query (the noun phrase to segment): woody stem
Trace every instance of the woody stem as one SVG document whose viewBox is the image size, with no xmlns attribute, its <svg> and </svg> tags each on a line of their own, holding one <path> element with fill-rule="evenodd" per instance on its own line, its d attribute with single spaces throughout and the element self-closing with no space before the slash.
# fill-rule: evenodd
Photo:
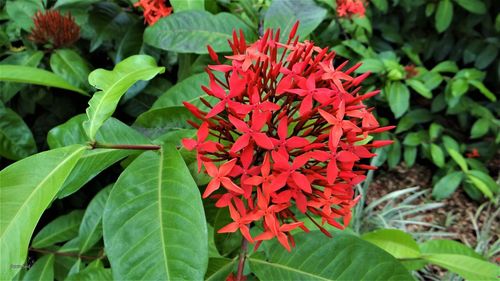
<svg viewBox="0 0 500 281">
<path fill-rule="evenodd" d="M 93 149 L 100 148 L 113 149 L 134 150 L 158 150 L 162 147 L 158 145 L 140 145 L 120 144 L 108 144 L 94 142 L 90 144 L 92 148 Z"/>
<path fill-rule="evenodd" d="M 242 281 L 243 279 L 243 274 L 246 257 L 247 251 L 248 242 L 244 237 L 242 240 L 239 257 L 238 269 L 236 279 L 236 281 Z"/>
</svg>

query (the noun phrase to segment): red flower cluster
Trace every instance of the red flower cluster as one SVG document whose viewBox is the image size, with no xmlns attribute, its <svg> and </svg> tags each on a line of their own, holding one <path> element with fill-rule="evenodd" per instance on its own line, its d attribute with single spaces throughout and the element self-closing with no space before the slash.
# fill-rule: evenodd
<svg viewBox="0 0 500 281">
<path fill-rule="evenodd" d="M 337 13 L 339 17 L 351 17 L 354 15 L 358 15 L 362 17 L 366 14 L 365 13 L 364 0 L 336 0 L 337 8 Z"/>
<path fill-rule="evenodd" d="M 80 35 L 80 30 L 70 13 L 66 16 L 61 15 L 59 11 L 52 10 L 48 10 L 44 12 L 39 11 L 35 13 L 33 20 L 34 22 L 34 28 L 32 29 L 28 39 L 38 44 L 50 44 L 54 48 L 59 48 L 69 46 L 78 40 Z"/>
<path fill-rule="evenodd" d="M 134 7 L 140 7 L 143 9 L 143 13 L 145 18 L 145 22 L 147 22 L 150 26 L 154 24 L 161 18 L 168 16 L 172 13 L 173 8 L 165 5 L 165 0 L 140 0 L 134 4 Z"/>
<path fill-rule="evenodd" d="M 406 73 L 406 77 L 407 79 L 412 78 L 418 75 L 419 73 L 418 69 L 412 64 L 410 64 L 406 66 L 405 65 L 404 69 Z"/>
<path fill-rule="evenodd" d="M 269 29 L 262 38 L 248 46 L 241 31 L 239 38 L 234 32 L 233 41 L 229 43 L 234 54 L 226 57 L 232 64 L 221 64 L 216 53 L 209 47 L 210 56 L 218 64 L 209 66 L 207 70 L 210 80 L 208 87 L 202 87 L 214 103 L 202 97 L 201 102 L 206 106 L 204 110 L 186 102 L 185 106 L 196 118 L 201 120 L 201 125 L 188 121 L 198 129 L 197 139 L 184 139 L 183 144 L 189 150 L 196 150 L 200 172 L 203 165 L 211 179 L 202 197 L 217 198 L 216 207 L 228 207 L 233 222 L 217 231 L 223 233 L 239 231 L 250 242 L 266 240 L 276 237 L 285 248 L 290 250 L 289 240 L 294 245 L 290 231 L 298 228 L 309 231 L 296 216 L 297 211 L 312 220 L 325 234 L 330 235 L 321 225 L 327 223 L 341 229 L 347 225 L 351 217 L 351 209 L 355 203 L 353 186 L 364 180 L 366 171 L 377 168 L 360 162 L 374 156 L 370 149 L 392 143 L 392 141 L 371 141 L 371 134 L 386 131 L 394 127 L 380 127 L 372 112 L 361 102 L 379 93 L 376 91 L 361 95 L 359 85 L 370 73 L 353 78 L 352 74 L 361 64 L 346 69 L 347 61 L 336 67 L 332 64 L 336 53 L 317 47 L 311 42 L 300 43 L 295 35 L 297 27 L 296 23 L 286 44 L 279 43 L 279 29 L 275 34 Z M 263 232 L 255 237 L 250 235 L 250 225 L 262 224 Z M 321 217 L 321 224 L 315 221 L 310 214 Z"/>
</svg>

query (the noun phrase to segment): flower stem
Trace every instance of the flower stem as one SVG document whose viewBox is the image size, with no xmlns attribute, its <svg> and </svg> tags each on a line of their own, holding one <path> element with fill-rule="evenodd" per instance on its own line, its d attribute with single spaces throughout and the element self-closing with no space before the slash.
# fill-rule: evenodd
<svg viewBox="0 0 500 281">
<path fill-rule="evenodd" d="M 158 150 L 162 147 L 158 145 L 140 145 L 120 144 L 108 144 L 93 142 L 91 145 L 92 149 L 100 148 L 113 149 L 134 150 Z"/>
<path fill-rule="evenodd" d="M 236 279 L 236 281 L 242 281 L 243 279 L 243 274 L 246 257 L 247 251 L 248 242 L 244 237 L 242 240 L 239 257 L 238 269 Z"/>
</svg>

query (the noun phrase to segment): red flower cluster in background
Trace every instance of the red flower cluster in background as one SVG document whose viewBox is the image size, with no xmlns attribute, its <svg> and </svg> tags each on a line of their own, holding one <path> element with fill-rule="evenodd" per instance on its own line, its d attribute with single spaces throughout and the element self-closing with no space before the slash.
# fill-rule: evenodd
<svg viewBox="0 0 500 281">
<path fill-rule="evenodd" d="M 134 4 L 134 7 L 142 7 L 145 20 L 150 26 L 156 23 L 159 19 L 170 15 L 173 11 L 172 7 L 168 7 L 165 2 L 165 0 L 140 0 Z"/>
<path fill-rule="evenodd" d="M 61 15 L 59 11 L 53 10 L 48 10 L 44 12 L 40 11 L 36 12 L 33 18 L 34 26 L 31 31 L 31 33 L 28 37 L 28 39 L 38 44 L 50 44 L 54 48 L 66 47 L 72 44 L 78 40 L 80 35 L 80 30 L 70 13 L 66 16 Z"/>
<path fill-rule="evenodd" d="M 279 43 L 279 31 L 266 30 L 265 36 L 248 46 L 241 31 L 239 38 L 235 32 L 230 45 L 234 54 L 226 57 L 232 64 L 221 64 L 216 53 L 209 47 L 210 56 L 217 64 L 208 66 L 209 86 L 202 89 L 216 102 L 210 103 L 206 98 L 199 98 L 206 108 L 199 108 L 189 103 L 183 103 L 196 118 L 201 120 L 201 125 L 188 121 L 198 129 L 197 139 L 184 139 L 183 144 L 189 150 L 196 150 L 200 172 L 203 165 L 211 179 L 202 197 L 217 198 L 216 207 L 228 207 L 233 222 L 217 231 L 221 233 L 240 231 L 249 242 L 259 242 L 276 237 L 285 248 L 290 250 L 290 243 L 294 245 L 291 231 L 297 228 L 309 231 L 298 217 L 297 213 L 312 220 L 325 234 L 330 235 L 321 225 L 327 223 L 341 229 L 348 225 L 351 217 L 351 209 L 358 199 L 354 198 L 353 186 L 364 180 L 366 171 L 377 168 L 360 162 L 374 156 L 370 149 L 387 145 L 393 141 L 371 141 L 370 135 L 392 129 L 394 126 L 380 127 L 371 110 L 364 105 L 363 101 L 375 95 L 380 91 L 361 94 L 359 85 L 370 73 L 354 77 L 353 73 L 361 64 L 355 65 L 347 69 L 347 61 L 335 67 L 333 63 L 336 53 L 317 47 L 311 42 L 300 43 L 295 35 L 297 28 L 296 23 L 286 44 Z M 261 224 L 263 231 L 253 238 L 250 233 L 251 224 Z M 311 215 L 320 216 L 321 222 L 317 223 Z"/>
<path fill-rule="evenodd" d="M 353 15 L 357 15 L 363 17 L 365 14 L 364 0 L 336 0 L 337 8 L 337 13 L 339 17 L 352 17 Z"/>
</svg>

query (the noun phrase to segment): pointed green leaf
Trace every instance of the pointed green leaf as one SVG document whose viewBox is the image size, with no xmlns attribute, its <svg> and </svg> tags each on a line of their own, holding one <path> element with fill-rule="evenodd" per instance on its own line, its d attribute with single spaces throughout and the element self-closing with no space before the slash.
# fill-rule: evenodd
<svg viewBox="0 0 500 281">
<path fill-rule="evenodd" d="M 452 0 L 440 0 L 437 9 L 435 16 L 435 24 L 436 30 L 440 33 L 444 31 L 448 28 L 452 21 L 453 17 L 453 5 L 451 1 Z"/>
<path fill-rule="evenodd" d="M 467 163 L 465 159 L 460 153 L 455 150 L 451 148 L 447 148 L 447 151 L 452 158 L 460 167 L 465 173 L 466 171 L 467 173 L 468 169 Z"/>
<path fill-rule="evenodd" d="M 268 250 L 268 260 L 249 258 L 251 268 L 255 275 L 262 281 L 271 280 L 377 280 L 413 280 L 411 276 L 401 263 L 389 254 L 368 242 L 354 236 L 341 234 L 330 239 L 318 231 L 307 233 L 300 233 L 294 236 L 296 246 L 291 254 L 278 243 L 274 243 Z"/>
<path fill-rule="evenodd" d="M 0 264 L 0 279 L 11 279 L 18 271 L 10 268 L 10 264 L 23 264 L 25 260 L 29 241 L 36 225 L 42 214 L 52 201 L 56 194 L 82 154 L 86 147 L 81 145 L 75 145 L 39 153 L 21 160 L 0 171 L 0 219 Z"/>
<path fill-rule="evenodd" d="M 113 269 L 113 278 L 121 280 L 201 280 L 204 275 L 208 261 L 207 228 L 200 193 L 183 160 L 174 147 L 167 146 L 158 152 L 149 151 L 144 153 L 131 163 L 121 175 L 112 190 L 105 207 L 103 218 L 104 240 L 107 254 Z"/>
<path fill-rule="evenodd" d="M 363 235 L 362 239 L 371 243 L 375 245 L 389 253 L 393 256 L 398 259 L 407 259 L 418 258 L 420 255 L 420 250 L 418 245 L 412 237 L 412 236 L 402 231 L 395 229 L 381 229 Z"/>
<path fill-rule="evenodd" d="M 271 28 L 275 29 L 280 28 L 281 31 L 280 36 L 282 42 L 286 42 L 292 28 L 297 21 L 301 21 L 296 34 L 302 39 L 303 39 L 316 29 L 326 16 L 327 10 L 319 6 L 312 0 L 301 0 L 299 5 L 296 1 L 290 0 L 273 0 L 265 15 L 264 22 L 264 28 Z"/>
<path fill-rule="evenodd" d="M 455 0 L 459 5 L 468 11 L 472 13 L 478 14 L 482 14 L 486 13 L 486 6 L 484 2 L 480 0 Z"/>
<path fill-rule="evenodd" d="M 71 275 L 66 278 L 65 281 L 86 281 L 103 280 L 101 281 L 113 280 L 111 269 L 105 268 L 100 260 L 96 260 L 88 265 L 85 269 L 82 270 L 77 273 Z"/>
<path fill-rule="evenodd" d="M 0 64 L 21 65 L 33 67 L 37 67 L 45 54 L 41 51 L 24 51 L 26 52 L 16 53 L 9 56 L 0 62 Z M 7 82 L 0 82 L 0 100 L 6 103 L 14 96 L 26 86 L 26 84 L 15 83 Z"/>
<path fill-rule="evenodd" d="M 418 80 L 414 79 L 409 79 L 407 80 L 406 81 L 407 85 L 409 86 L 418 93 L 424 97 L 428 99 L 430 99 L 432 98 L 432 94 L 425 84 Z"/>
<path fill-rule="evenodd" d="M 191 120 L 196 122 L 194 116 L 184 107 L 177 106 L 173 107 L 159 108 L 145 112 L 139 116 L 134 123 L 133 127 L 142 132 L 151 139 L 155 139 L 169 132 L 184 129 L 189 129 L 193 127 L 185 121 Z"/>
<path fill-rule="evenodd" d="M 387 88 L 386 86 L 385 95 L 390 107 L 396 118 L 400 117 L 408 110 L 409 106 L 410 94 L 407 86 L 402 83 L 397 81 L 391 83 Z"/>
<path fill-rule="evenodd" d="M 106 202 L 109 196 L 111 190 L 111 186 L 109 186 L 100 191 L 91 201 L 86 209 L 80 226 L 78 235 L 79 239 L 80 247 L 80 253 L 84 253 L 97 243 L 102 237 L 102 217 Z"/>
<path fill-rule="evenodd" d="M 26 157 L 37 152 L 37 148 L 32 133 L 22 118 L 14 111 L 6 107 L 0 102 L 0 156 L 13 160 L 18 160 Z"/>
<path fill-rule="evenodd" d="M 14 82 L 21 83 L 26 83 L 64 89 L 76 92 L 84 95 L 88 95 L 85 91 L 74 86 L 69 83 L 59 76 L 49 71 L 33 67 L 17 65 L 0 65 L 0 81 Z"/>
<path fill-rule="evenodd" d="M 67 241 L 77 236 L 80 225 L 83 217 L 84 211 L 82 210 L 75 210 L 67 214 L 59 217 L 52 221 L 42 228 L 34 238 L 32 242 L 31 246 L 37 248 L 44 248 L 55 244 L 61 242 Z"/>
<path fill-rule="evenodd" d="M 84 124 L 84 128 L 90 140 L 94 140 L 97 132 L 102 125 L 112 114 L 116 108 L 120 99 L 131 86 L 140 80 L 149 80 L 158 74 L 164 72 L 165 68 L 157 66 L 154 58 L 146 55 L 135 55 L 124 60 L 115 66 L 112 71 L 101 69 L 94 70 L 89 77 L 89 83 L 95 87 L 101 90 L 94 95 L 89 102 L 89 106 L 86 111 L 88 119 Z"/>
<path fill-rule="evenodd" d="M 489 188 L 487 184 L 479 178 L 474 175 L 470 173 L 468 173 L 467 176 L 468 180 L 478 189 L 487 197 L 492 200 L 494 200 L 494 197 L 492 192 Z"/>
<path fill-rule="evenodd" d="M 53 72 L 63 78 L 70 83 L 75 86 L 81 88 L 88 89 L 89 85 L 87 81 L 87 78 L 90 72 L 90 67 L 87 61 L 81 57 L 78 53 L 70 49 L 60 49 L 53 52 L 50 58 L 50 65 Z"/>
<path fill-rule="evenodd" d="M 443 198 L 448 198 L 456 189 L 459 186 L 463 179 L 463 172 L 459 171 L 455 171 L 455 172 L 450 173 L 440 179 L 434 186 L 432 192 L 433 197 L 434 197 L 438 200 L 445 199 Z"/>
<path fill-rule="evenodd" d="M 214 281 L 225 280 L 232 271 L 237 261 L 236 259 L 232 260 L 227 258 L 210 258 L 209 261 L 207 271 L 205 277 L 205 281 Z"/>
<path fill-rule="evenodd" d="M 441 168 L 444 166 L 445 162 L 443 150 L 442 151 L 441 147 L 435 144 L 431 144 L 430 150 L 431 154 L 431 157 L 435 165 Z"/>
<path fill-rule="evenodd" d="M 473 125 L 471 129 L 471 138 L 479 138 L 483 136 L 487 133 L 488 133 L 489 127 L 489 120 L 486 118 L 480 118 L 482 119 L 478 119 Z"/>
<path fill-rule="evenodd" d="M 53 254 L 49 254 L 44 256 L 37 260 L 33 266 L 26 273 L 23 278 L 24 281 L 31 281 L 40 280 L 38 281 L 54 280 L 54 262 L 55 258 Z"/>
<path fill-rule="evenodd" d="M 201 74 L 196 74 L 189 77 L 176 84 L 170 88 L 157 99 L 151 108 L 151 110 L 160 108 L 164 107 L 179 106 L 183 106 L 183 100 L 193 104 L 197 105 L 199 102 L 199 97 L 206 94 L 205 93 L 200 86 L 205 85 L 209 85 L 209 79 L 207 73 L 199 73 Z"/>
<path fill-rule="evenodd" d="M 483 83 L 477 80 L 468 80 L 468 83 L 477 89 L 487 98 L 491 101 L 494 102 L 497 100 L 495 94 L 493 94 L 488 88 L 487 89 Z"/>
<path fill-rule="evenodd" d="M 242 30 L 247 41 L 251 42 L 256 39 L 255 32 L 249 28 L 246 24 L 235 15 L 227 13 L 219 13 L 215 15 L 205 11 L 191 10 L 172 14 L 161 19 L 152 26 L 146 28 L 144 36 L 145 43 L 160 49 L 182 53 L 187 53 L 208 54 L 207 45 L 209 45 L 217 52 L 227 52 L 232 51 L 227 41 L 232 39 L 232 34 L 233 30 Z"/>
</svg>

